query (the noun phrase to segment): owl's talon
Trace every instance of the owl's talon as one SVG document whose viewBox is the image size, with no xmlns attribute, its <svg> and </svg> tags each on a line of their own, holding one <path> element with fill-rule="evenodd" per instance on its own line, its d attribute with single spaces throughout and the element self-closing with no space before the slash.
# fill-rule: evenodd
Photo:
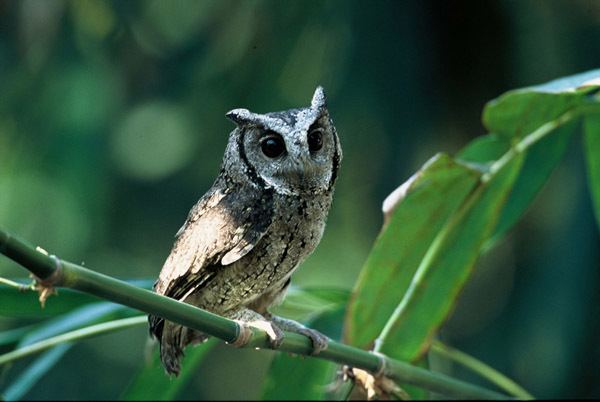
<svg viewBox="0 0 600 402">
<path fill-rule="evenodd" d="M 274 337 L 270 336 L 270 341 L 269 339 L 270 344 L 273 349 L 278 349 L 281 345 L 284 339 L 284 332 L 276 326 L 272 326 L 273 328 L 277 328 L 276 333 Z"/>
<path fill-rule="evenodd" d="M 273 349 L 278 349 L 281 345 L 284 339 L 284 332 L 278 327 L 272 323 L 268 321 L 258 321 L 257 323 L 261 326 L 256 328 L 262 328 L 266 332 L 269 337 L 269 343 Z"/>
<path fill-rule="evenodd" d="M 267 313 L 265 316 L 273 322 L 280 329 L 289 331 L 309 337 L 311 339 L 313 348 L 311 355 L 316 355 L 328 347 L 329 339 L 327 336 L 316 330 L 306 327 L 298 322 L 280 317 Z"/>
<path fill-rule="evenodd" d="M 323 334 L 318 331 L 309 328 L 305 328 L 298 331 L 300 333 L 310 338 L 312 342 L 313 348 L 311 355 L 315 355 L 319 354 L 323 350 L 324 350 L 328 347 L 329 339 L 326 335 Z"/>
</svg>

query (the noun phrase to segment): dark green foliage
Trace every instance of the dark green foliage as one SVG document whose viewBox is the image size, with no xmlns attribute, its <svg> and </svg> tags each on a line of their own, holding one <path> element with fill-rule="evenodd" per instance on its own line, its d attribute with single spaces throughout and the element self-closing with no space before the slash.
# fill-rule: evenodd
<svg viewBox="0 0 600 402">
<path fill-rule="evenodd" d="M 480 384 L 485 383 L 446 362 L 428 362 L 430 342 L 437 337 L 470 353 L 508 375 L 540 398 L 600 397 L 597 344 L 600 279 L 597 274 L 600 215 L 600 117 L 598 86 L 581 84 L 600 78 L 598 70 L 504 93 L 487 104 L 483 111 L 484 134 L 478 120 L 482 102 L 508 90 L 599 66 L 596 45 L 598 6 L 587 2 L 501 2 L 480 6 L 464 3 L 326 1 L 322 2 L 107 2 L 67 2 L 8 2 L 0 7 L 0 226 L 61 256 L 115 277 L 146 278 L 139 286 L 150 288 L 191 205 L 212 184 L 231 125 L 223 116 L 229 109 L 245 105 L 259 112 L 303 105 L 318 83 L 325 87 L 345 155 L 331 215 L 322 243 L 293 279 L 295 286 L 277 313 L 317 327 L 332 337 L 368 350 L 376 345 L 382 353 Z M 61 345 L 39 355 L 0 366 L 0 399 L 227 399 L 232 397 L 282 399 L 340 397 L 332 390 L 338 365 L 310 358 L 258 352 L 232 362 L 212 343 L 187 350 L 182 376 L 174 381 L 165 376 L 148 341 L 143 322 L 131 336 L 112 335 Z M 40 309 L 37 293 L 0 284 L 0 357 L 41 339 L 138 314 L 134 310 L 63 288 Z M 416 174 L 381 226 L 380 201 L 416 170 Z M 23 278 L 23 270 L 1 257 L 1 278 Z M 204 380 L 212 373 L 244 373 L 225 382 Z M 413 397 L 428 396 L 421 389 L 407 388 Z"/>
</svg>

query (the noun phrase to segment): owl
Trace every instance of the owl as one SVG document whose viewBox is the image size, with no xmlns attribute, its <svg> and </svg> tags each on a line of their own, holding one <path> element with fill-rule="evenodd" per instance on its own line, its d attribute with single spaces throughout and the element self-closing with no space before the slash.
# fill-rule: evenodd
<svg viewBox="0 0 600 402">
<path fill-rule="evenodd" d="M 307 335 L 312 341 L 314 354 L 327 346 L 327 337 L 294 321 L 272 315 L 268 309 L 282 300 L 295 270 L 313 251 L 322 237 L 342 156 L 339 140 L 326 106 L 326 98 L 322 87 L 317 87 L 309 107 L 262 114 L 253 113 L 245 109 L 235 109 L 225 115 L 238 126 L 230 133 L 220 172 L 213 185 L 191 210 L 185 222 L 176 235 L 175 243 L 154 286 L 155 292 L 237 321 L 240 325 L 260 328 L 266 331 L 274 348 L 280 344 L 285 330 Z M 205 341 L 208 335 L 156 316 L 149 316 L 150 332 L 159 342 L 162 363 L 169 374 L 178 374 L 185 345 Z"/>
</svg>

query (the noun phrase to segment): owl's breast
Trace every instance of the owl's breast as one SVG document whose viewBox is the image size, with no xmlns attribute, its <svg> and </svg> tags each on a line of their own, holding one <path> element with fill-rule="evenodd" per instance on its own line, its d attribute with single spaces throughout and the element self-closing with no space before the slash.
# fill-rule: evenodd
<svg viewBox="0 0 600 402">
<path fill-rule="evenodd" d="M 276 201 L 275 206 L 277 212 L 266 236 L 262 239 L 273 254 L 279 256 L 279 260 L 275 270 L 275 276 L 279 279 L 287 274 L 313 252 L 320 241 L 324 230 L 327 215 L 332 198 L 325 195 L 319 195 L 309 199 L 298 197 L 282 197 Z"/>
<path fill-rule="evenodd" d="M 223 312 L 251 303 L 258 298 L 268 293 L 276 297 L 278 292 L 297 267 L 311 254 L 318 244 L 324 231 L 325 222 L 331 201 L 330 194 L 306 199 L 295 197 L 281 196 L 275 200 L 272 222 L 265 234 L 250 252 L 241 259 L 230 265 L 222 268 L 219 274 L 204 291 L 197 295 L 198 303 L 212 311 Z"/>
</svg>

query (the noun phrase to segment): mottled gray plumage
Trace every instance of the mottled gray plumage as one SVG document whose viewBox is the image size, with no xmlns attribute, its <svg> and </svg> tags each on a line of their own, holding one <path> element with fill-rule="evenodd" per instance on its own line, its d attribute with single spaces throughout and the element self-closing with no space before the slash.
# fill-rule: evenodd
<svg viewBox="0 0 600 402">
<path fill-rule="evenodd" d="M 290 330 L 310 336 L 316 349 L 323 346 L 323 336 L 294 322 L 273 316 L 267 310 L 272 304 L 281 300 L 295 269 L 316 247 L 322 236 L 342 155 L 338 138 L 326 106 L 326 100 L 322 88 L 317 87 L 310 107 L 257 115 L 243 108 L 230 111 L 227 115 L 238 127 L 231 132 L 220 172 L 213 185 L 191 210 L 184 224 L 177 234 L 174 246 L 162 269 L 154 288 L 157 292 L 241 322 L 270 330 L 274 344 L 280 343 L 281 330 Z M 206 335 L 155 316 L 149 316 L 150 332 L 160 341 L 162 362 L 169 373 L 178 373 L 183 349 L 188 343 L 205 341 Z"/>
</svg>

